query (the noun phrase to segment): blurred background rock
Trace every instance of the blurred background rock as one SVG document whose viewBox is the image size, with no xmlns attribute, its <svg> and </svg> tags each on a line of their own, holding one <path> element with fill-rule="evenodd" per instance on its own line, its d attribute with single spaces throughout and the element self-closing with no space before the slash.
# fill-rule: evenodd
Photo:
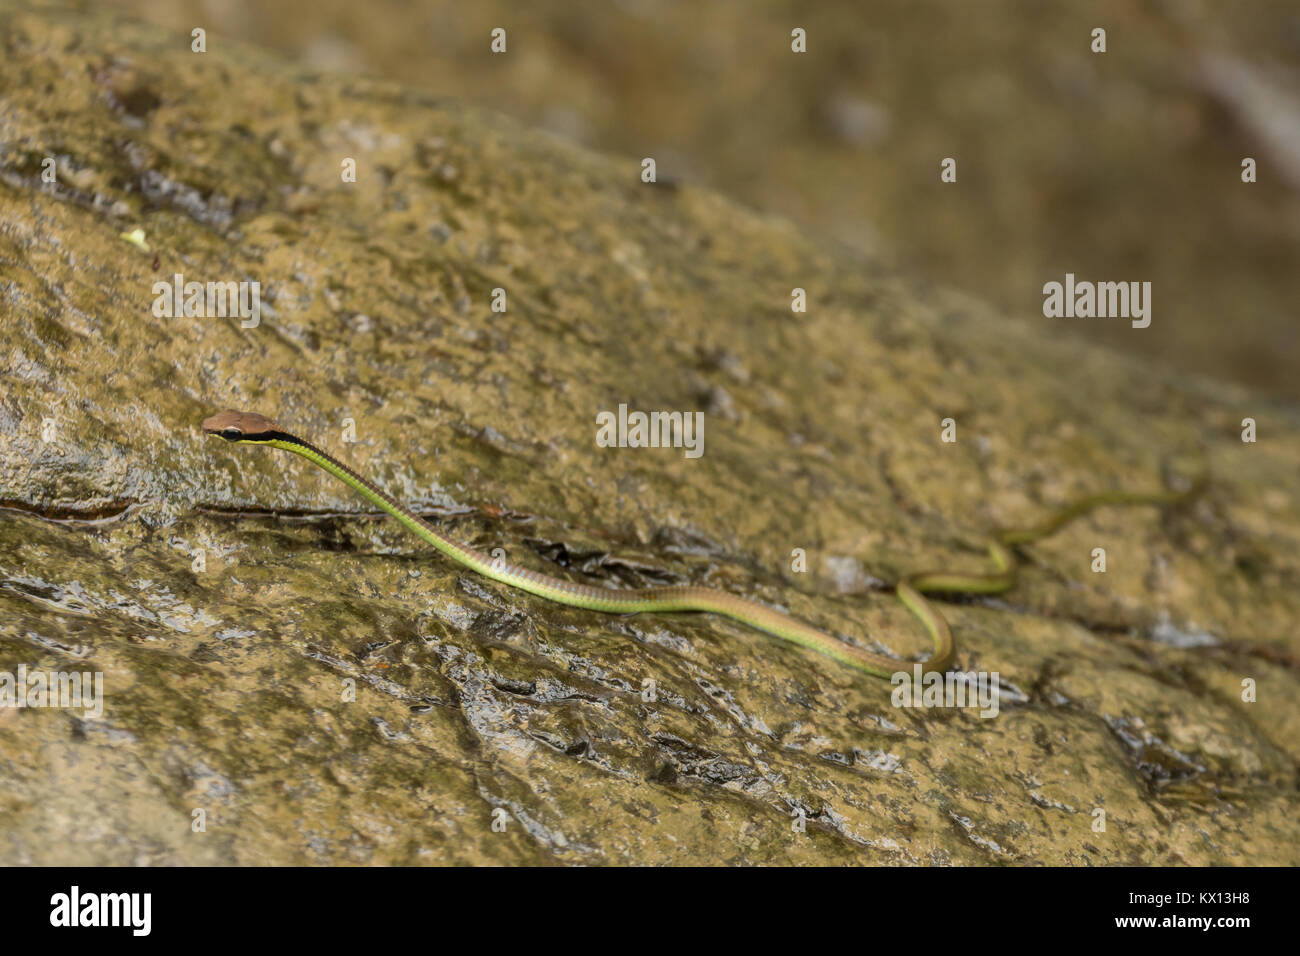
<svg viewBox="0 0 1300 956">
<path fill-rule="evenodd" d="M 698 183 L 940 284 L 973 291 L 1027 324 L 1055 321 L 1062 334 L 1086 336 L 1196 374 L 1240 381 L 1279 397 L 1300 398 L 1300 321 L 1300 7 L 1292 0 L 1252 0 L 1247 4 L 1105 0 L 1087 5 L 1015 0 L 963 2 L 658 2 L 654 0 L 531 2 L 411 0 L 111 0 L 105 4 L 183 34 L 203 25 L 211 47 L 224 35 L 268 47 L 311 70 L 366 73 L 494 109 L 599 150 L 635 158 L 655 156 L 660 177 Z M 1143 331 L 1118 320 L 1050 320 L 1042 317 L 1042 284 L 1070 272 L 1083 279 L 1152 281 L 1153 322 Z M 507 29 L 508 54 L 491 55 L 488 36 L 495 26 Z M 938 182 L 943 157 L 958 160 L 958 184 Z M 1258 161 L 1258 183 L 1241 183 L 1241 160 L 1248 155 Z M 1090 53 L 1090 31 L 1106 28 L 1108 53 Z M 790 53 L 790 30 L 806 29 L 808 53 Z"/>
</svg>

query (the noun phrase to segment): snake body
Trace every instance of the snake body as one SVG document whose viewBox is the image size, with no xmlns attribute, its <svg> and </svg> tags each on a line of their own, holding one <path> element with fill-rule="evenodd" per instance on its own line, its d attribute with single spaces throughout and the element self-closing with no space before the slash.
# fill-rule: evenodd
<svg viewBox="0 0 1300 956">
<path fill-rule="evenodd" d="M 281 429 L 276 422 L 259 414 L 226 410 L 203 421 L 203 431 L 231 442 L 268 445 L 298 454 L 345 483 L 446 556 L 481 575 L 557 603 L 610 614 L 700 612 L 724 615 L 755 629 L 808 648 L 864 673 L 885 679 L 914 664 L 854 646 L 779 611 L 733 593 L 699 586 L 669 586 L 635 589 L 613 589 L 576 583 L 518 566 L 451 539 L 368 480 L 316 446 Z M 1095 494 L 1074 501 L 1034 528 L 996 533 L 987 546 L 995 571 L 991 574 L 931 571 L 909 574 L 896 583 L 896 596 L 919 620 L 933 643 L 933 653 L 920 663 L 924 671 L 947 671 L 954 654 L 954 643 L 947 622 L 924 594 L 1000 594 L 1016 585 L 1015 546 L 1046 537 L 1082 515 L 1104 505 L 1175 505 L 1195 494 L 1199 485 L 1188 491 L 1147 493 L 1117 492 Z"/>
</svg>

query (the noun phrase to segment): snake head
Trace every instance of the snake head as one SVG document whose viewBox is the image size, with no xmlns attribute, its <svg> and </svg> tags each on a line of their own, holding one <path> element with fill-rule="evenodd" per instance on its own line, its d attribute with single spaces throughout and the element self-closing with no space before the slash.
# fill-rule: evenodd
<svg viewBox="0 0 1300 956">
<path fill-rule="evenodd" d="M 254 441 L 267 438 L 280 431 L 279 425 L 273 420 L 255 413 L 230 410 L 224 410 L 204 420 L 201 427 L 205 433 L 216 435 L 228 441 Z"/>
</svg>

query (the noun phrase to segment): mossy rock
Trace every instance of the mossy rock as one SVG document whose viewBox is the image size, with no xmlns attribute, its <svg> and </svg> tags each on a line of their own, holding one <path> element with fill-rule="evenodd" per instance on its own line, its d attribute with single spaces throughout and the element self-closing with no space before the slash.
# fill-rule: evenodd
<svg viewBox="0 0 1300 956">
<path fill-rule="evenodd" d="M 0 670 L 102 671 L 105 711 L 0 708 L 0 845 L 15 863 L 1298 863 L 1295 794 L 1300 753 L 1298 411 L 1239 389 L 1163 374 L 1120 353 L 1061 343 L 1051 322 L 1027 332 L 978 302 L 934 288 L 690 186 L 640 182 L 640 164 L 593 154 L 452 102 L 373 81 L 305 76 L 210 38 L 208 54 L 190 53 L 189 38 L 114 19 L 8 6 L 0 14 L 6 108 L 0 119 L 0 364 Z M 483 580 L 439 557 L 322 473 L 290 455 L 205 439 L 197 423 L 224 406 L 260 411 L 327 448 L 457 537 L 544 571 L 623 586 L 685 581 L 729 588 L 908 660 L 924 655 L 923 633 L 882 585 L 921 567 L 982 567 L 978 544 L 990 527 L 1031 524 L 1074 495 L 1110 488 L 1151 489 L 1208 471 L 1208 491 L 1185 509 L 1100 511 L 1026 550 L 1022 584 L 1007 597 L 945 604 L 963 670 L 998 671 L 1007 689 L 999 715 L 894 708 L 888 684 L 713 616 L 608 616 L 556 606 Z M 595 414 L 619 406 L 705 412 L 705 453 L 596 447 Z M 255 329 L 235 318 L 155 317 L 154 284 L 180 273 L 189 281 L 259 281 L 264 309 Z M 808 312 L 791 312 L 793 288 L 808 290 Z M 1107 549 L 1107 573 L 1089 570 L 1095 547 Z M 1258 442 L 1240 440 L 1245 417 L 1257 421 Z M 940 441 L 942 419 L 955 420 L 957 442 Z M 139 227 L 150 252 L 120 238 Z"/>
</svg>

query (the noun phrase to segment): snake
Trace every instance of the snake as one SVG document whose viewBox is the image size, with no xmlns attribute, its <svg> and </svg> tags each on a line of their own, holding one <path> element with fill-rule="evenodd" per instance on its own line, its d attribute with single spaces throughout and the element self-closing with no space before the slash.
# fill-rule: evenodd
<svg viewBox="0 0 1300 956">
<path fill-rule="evenodd" d="M 662 586 L 634 589 L 586 585 L 543 574 L 453 540 L 377 486 L 319 447 L 282 429 L 274 420 L 256 413 L 224 410 L 202 421 L 202 431 L 233 443 L 267 445 L 299 455 L 339 479 L 448 558 L 485 577 L 559 604 L 610 614 L 705 612 L 727 617 L 759 631 L 809 649 L 863 673 L 888 680 L 905 667 L 910 670 L 919 664 L 923 673 L 948 671 L 956 651 L 948 622 L 925 595 L 1002 595 L 1017 584 L 1017 548 L 1051 535 L 1073 521 L 1103 506 L 1172 506 L 1184 503 L 1204 489 L 1203 478 L 1184 491 L 1135 492 L 1123 491 L 1100 492 L 1075 499 L 1038 524 L 1024 529 L 994 531 L 986 545 L 993 572 L 982 574 L 945 570 L 906 573 L 893 588 L 898 600 L 917 618 L 933 644 L 933 651 L 923 661 L 913 662 L 871 652 L 809 625 L 775 608 L 724 590 L 694 585 Z"/>
</svg>

